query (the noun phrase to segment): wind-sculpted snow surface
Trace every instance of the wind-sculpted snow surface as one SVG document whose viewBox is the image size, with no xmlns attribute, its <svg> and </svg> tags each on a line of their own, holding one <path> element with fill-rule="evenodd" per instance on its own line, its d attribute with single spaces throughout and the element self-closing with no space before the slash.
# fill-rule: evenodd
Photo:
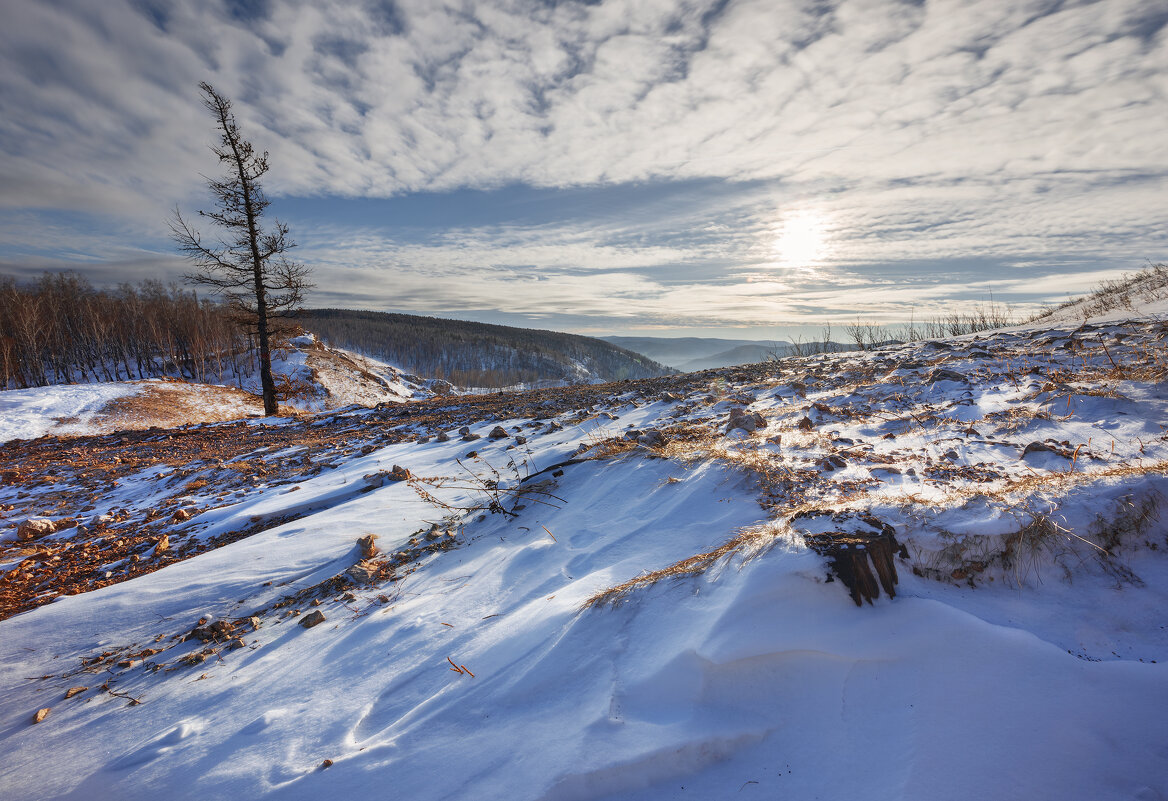
<svg viewBox="0 0 1168 801">
<path fill-rule="evenodd" d="M 1154 799 L 1168 797 L 1168 626 L 1168 527 L 1165 523 L 1168 397 L 1165 325 L 1150 320 L 1057 330 L 1029 330 L 606 385 L 343 409 L 308 417 L 0 445 L 4 537 L 0 554 L 0 785 L 4 799 L 319 798 L 501 799 L 960 798 Z M 861 547 L 870 533 L 895 534 L 896 597 L 878 591 L 859 610 L 823 546 Z M 31 516 L 51 521 L 22 542 L 18 525 Z"/>
</svg>

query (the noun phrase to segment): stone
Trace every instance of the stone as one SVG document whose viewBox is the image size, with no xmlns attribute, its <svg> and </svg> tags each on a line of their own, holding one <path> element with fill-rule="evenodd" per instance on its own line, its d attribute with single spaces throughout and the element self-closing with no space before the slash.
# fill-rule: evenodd
<svg viewBox="0 0 1168 801">
<path fill-rule="evenodd" d="M 640 434 L 636 439 L 637 443 L 649 447 L 664 447 L 667 443 L 667 439 L 659 430 L 649 430 Z"/>
<path fill-rule="evenodd" d="M 740 429 L 748 433 L 752 433 L 761 428 L 766 428 L 766 423 L 765 419 L 759 412 L 748 412 L 744 409 L 737 407 L 733 407 L 729 413 L 729 418 L 726 429 L 727 433 L 736 429 Z"/>
<path fill-rule="evenodd" d="M 38 710 L 34 715 L 32 719 L 32 724 L 37 724 L 43 721 L 48 715 L 51 710 L 52 709 L 47 707 Z"/>
<path fill-rule="evenodd" d="M 495 426 L 488 435 L 490 439 L 494 440 L 507 438 L 509 436 L 507 431 L 501 426 Z"/>
<path fill-rule="evenodd" d="M 169 536 L 164 534 L 157 542 L 154 549 L 154 555 L 157 556 L 169 550 Z"/>
<path fill-rule="evenodd" d="M 527 444 L 528 441 L 526 436 L 520 435 L 516 435 L 514 439 L 517 445 L 522 445 Z"/>
<path fill-rule="evenodd" d="M 797 427 L 802 431 L 808 432 L 813 430 L 815 426 L 814 422 L 810 418 L 805 416 L 798 422 Z"/>
<path fill-rule="evenodd" d="M 366 562 L 362 561 L 346 570 L 345 574 L 359 584 L 371 584 L 378 577 L 378 571 L 376 567 Z"/>
<path fill-rule="evenodd" d="M 68 689 L 63 698 L 68 699 L 88 690 L 88 687 L 82 686 L 76 686 Z"/>
<path fill-rule="evenodd" d="M 376 555 L 379 551 L 375 543 L 376 537 L 372 533 L 358 538 L 357 542 L 360 552 L 362 561 L 369 559 Z"/>
<path fill-rule="evenodd" d="M 57 530 L 56 525 L 53 521 L 46 518 L 31 518 L 18 525 L 17 536 L 18 541 L 24 542 L 43 537 L 52 534 Z"/>
<path fill-rule="evenodd" d="M 176 523 L 185 522 L 191 519 L 192 513 L 187 509 L 179 508 L 181 509 L 176 510 L 171 517 L 171 522 Z"/>
<path fill-rule="evenodd" d="M 448 442 L 450 439 L 449 435 L 443 431 L 441 431 L 436 435 L 435 440 L 438 442 Z"/>
<path fill-rule="evenodd" d="M 931 373 L 926 380 L 930 383 L 934 383 L 942 381 L 965 382 L 965 375 L 952 370 L 942 368 L 938 368 Z"/>
<path fill-rule="evenodd" d="M 411 476 L 411 472 L 407 469 L 395 464 L 392 468 L 388 476 L 388 479 L 395 482 L 408 480 Z"/>
<path fill-rule="evenodd" d="M 311 628 L 325 621 L 326 619 L 323 613 L 318 610 L 313 610 L 313 611 L 302 617 L 298 623 L 305 628 Z"/>
</svg>

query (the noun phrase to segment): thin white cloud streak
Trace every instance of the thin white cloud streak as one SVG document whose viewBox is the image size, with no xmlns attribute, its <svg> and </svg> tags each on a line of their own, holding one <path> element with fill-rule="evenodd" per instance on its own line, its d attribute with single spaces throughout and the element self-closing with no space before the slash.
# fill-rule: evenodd
<svg viewBox="0 0 1168 801">
<path fill-rule="evenodd" d="M 273 190 L 297 194 L 379 195 L 520 181 L 543 186 L 693 177 L 880 182 L 912 178 L 940 183 L 973 175 L 999 181 L 1053 171 L 1165 170 L 1162 130 L 1168 60 L 1164 28 L 1145 41 L 1135 21 L 1155 13 L 1156 3 L 1116 0 L 1043 13 L 1050 3 L 978 2 L 905 3 L 846 0 L 824 14 L 796 2 L 738 0 L 703 26 L 711 2 L 607 2 L 597 6 L 519 2 L 453 4 L 419 0 L 401 4 L 405 35 L 381 34 L 362 4 L 272 2 L 269 17 L 248 27 L 231 21 L 213 3 L 168 3 L 166 32 L 122 3 L 86 4 L 62 11 L 49 4 L 17 2 L 6 34 L 3 91 L 20 119 L 4 124 L 6 138 L 29 133 L 51 147 L 28 147 L 4 159 L 5 174 L 17 177 L 27 204 L 59 204 L 60 185 L 88 188 L 78 203 L 106 193 L 175 198 L 193 189 L 197 169 L 206 168 L 207 123 L 197 102 L 195 84 L 206 77 L 237 100 L 246 131 L 274 152 Z"/>
</svg>

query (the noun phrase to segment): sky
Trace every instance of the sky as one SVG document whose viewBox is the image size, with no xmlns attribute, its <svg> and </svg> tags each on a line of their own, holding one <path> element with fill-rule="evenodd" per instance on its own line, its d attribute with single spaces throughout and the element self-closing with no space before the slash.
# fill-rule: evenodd
<svg viewBox="0 0 1168 801">
<path fill-rule="evenodd" d="M 0 0 L 0 273 L 30 278 L 48 270 L 75 270 L 100 287 L 152 277 L 178 281 L 188 269 L 169 238 L 168 215 L 212 208 L 203 175 L 217 175 L 214 122 L 200 103 L 200 80 L 231 99 L 244 136 L 270 155 L 268 216 L 289 224 L 297 258 L 314 270 L 307 306 L 400 311 L 602 335 L 781 337 L 831 324 L 919 320 L 994 301 L 1026 313 L 1168 256 L 1168 8 L 1164 1 L 702 0 L 540 0 L 309 2 L 294 0 Z"/>
</svg>

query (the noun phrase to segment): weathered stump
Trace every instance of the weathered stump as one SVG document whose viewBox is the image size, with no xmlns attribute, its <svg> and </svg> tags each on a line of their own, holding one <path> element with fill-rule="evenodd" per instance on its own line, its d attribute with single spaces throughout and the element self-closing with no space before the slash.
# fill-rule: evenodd
<svg viewBox="0 0 1168 801">
<path fill-rule="evenodd" d="M 848 589 L 855 604 L 860 607 L 865 600 L 870 604 L 879 597 L 881 588 L 890 598 L 894 598 L 898 577 L 894 557 L 898 555 L 907 559 L 907 550 L 897 542 L 891 526 L 870 515 L 845 511 L 832 514 L 828 512 L 804 512 L 793 517 L 790 522 L 798 530 L 804 530 L 804 539 L 807 545 L 818 553 L 831 558 L 829 566 L 832 572 Z"/>
</svg>

